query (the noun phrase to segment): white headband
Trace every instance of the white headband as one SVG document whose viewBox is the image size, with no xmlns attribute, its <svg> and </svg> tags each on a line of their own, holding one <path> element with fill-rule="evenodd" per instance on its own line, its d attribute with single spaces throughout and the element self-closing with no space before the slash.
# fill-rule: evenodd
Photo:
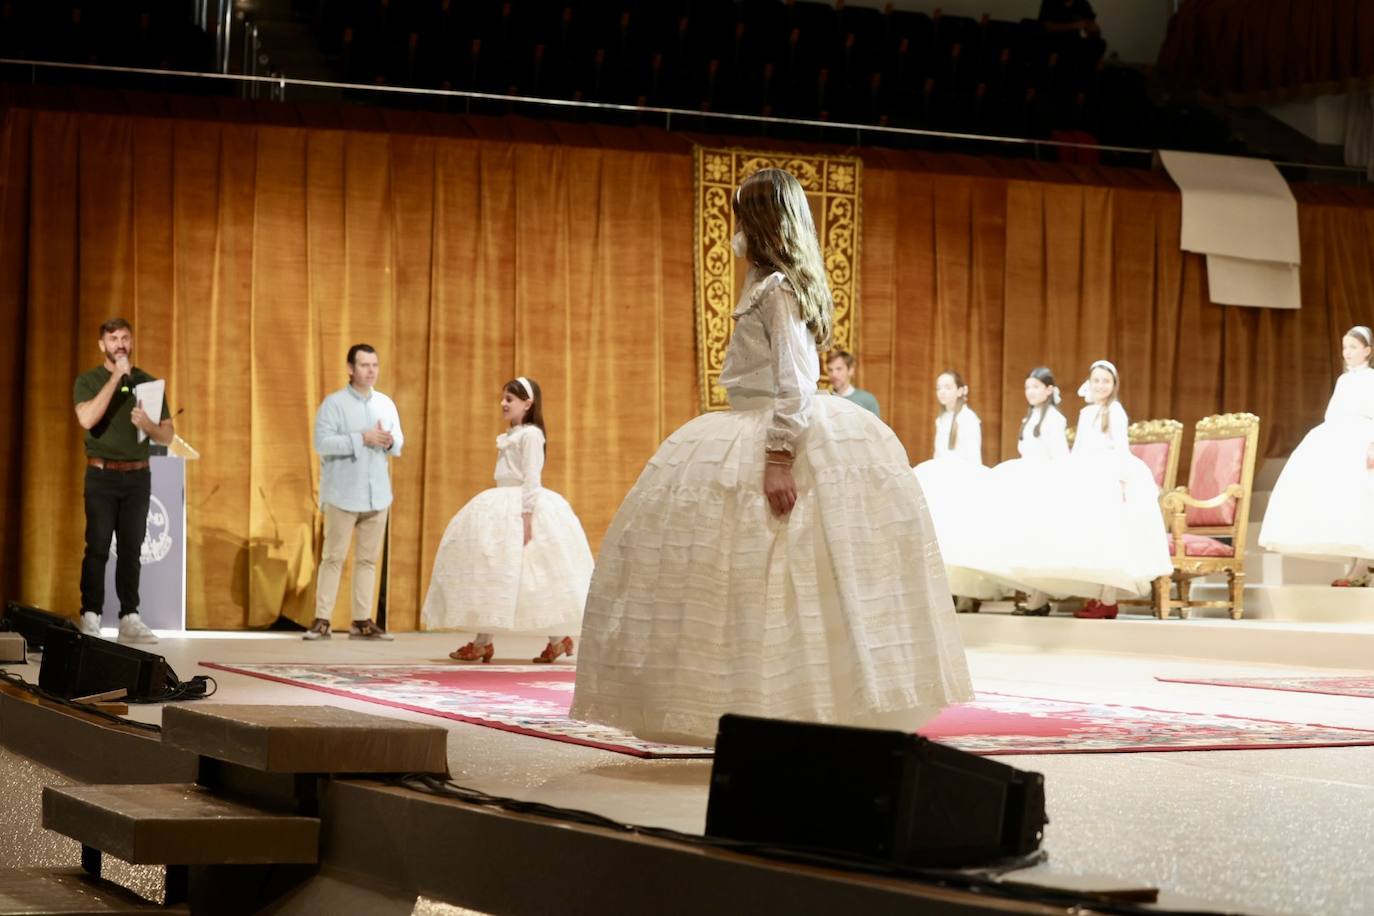
<svg viewBox="0 0 1374 916">
<path fill-rule="evenodd" d="M 1347 336 L 1358 333 L 1366 346 L 1374 346 L 1374 334 L 1368 326 L 1354 326 Z"/>
<path fill-rule="evenodd" d="M 534 393 L 531 385 L 528 379 L 522 376 L 516 379 L 525 392 L 528 399 L 534 399 Z"/>
<path fill-rule="evenodd" d="M 1115 380 L 1119 380 L 1119 374 L 1114 364 L 1106 360 L 1096 360 L 1090 367 L 1087 379 L 1081 384 L 1078 390 L 1078 395 L 1088 402 L 1091 403 L 1090 390 L 1090 379 L 1092 371 L 1098 368 L 1103 368 L 1109 371 Z"/>
</svg>

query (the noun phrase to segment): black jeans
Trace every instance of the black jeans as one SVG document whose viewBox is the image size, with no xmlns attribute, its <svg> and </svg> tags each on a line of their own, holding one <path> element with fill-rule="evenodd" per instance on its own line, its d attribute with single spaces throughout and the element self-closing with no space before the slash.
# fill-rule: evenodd
<svg viewBox="0 0 1374 916">
<path fill-rule="evenodd" d="M 116 471 L 88 466 L 85 479 L 85 551 L 82 564 L 80 585 L 83 611 L 103 612 L 105 593 L 105 575 L 112 535 L 117 539 L 116 591 L 121 605 L 120 616 L 138 612 L 141 565 L 141 550 L 145 537 L 151 490 L 151 470 Z"/>
</svg>

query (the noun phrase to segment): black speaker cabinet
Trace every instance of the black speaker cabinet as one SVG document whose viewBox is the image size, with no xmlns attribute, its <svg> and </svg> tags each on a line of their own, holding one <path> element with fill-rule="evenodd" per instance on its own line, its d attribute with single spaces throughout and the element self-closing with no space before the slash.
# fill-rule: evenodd
<svg viewBox="0 0 1374 916">
<path fill-rule="evenodd" d="M 1030 853 L 1039 847 L 1046 822 L 1042 775 L 969 754 L 902 732 L 726 715 L 720 719 L 708 804 L 706 835 L 883 860 L 905 865 L 962 867 Z"/>
<path fill-rule="evenodd" d="M 167 691 L 167 666 L 163 657 L 99 638 L 89 637 L 77 632 L 53 628 L 47 633 L 39 677 L 39 687 L 66 698 L 82 697 L 125 688 L 128 698 L 136 700 L 161 698 Z"/>
<path fill-rule="evenodd" d="M 21 634 L 32 651 L 40 650 L 44 647 L 49 627 L 55 627 L 72 632 L 78 632 L 77 626 L 69 619 L 38 608 L 22 605 L 13 601 L 7 601 L 5 606 L 4 623 L 6 629 Z"/>
</svg>

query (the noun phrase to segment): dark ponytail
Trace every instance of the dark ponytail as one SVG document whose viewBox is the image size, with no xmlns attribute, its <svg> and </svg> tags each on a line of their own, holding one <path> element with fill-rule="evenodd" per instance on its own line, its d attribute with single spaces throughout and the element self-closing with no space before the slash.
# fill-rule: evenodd
<svg viewBox="0 0 1374 916">
<path fill-rule="evenodd" d="M 1057 391 L 1052 391 L 1049 398 L 1039 409 L 1039 415 L 1033 430 L 1033 437 L 1039 438 L 1045 417 L 1051 409 L 1058 411 L 1056 402 Z M 1027 377 L 1035 379 L 1051 389 L 1057 389 L 1057 383 L 1049 367 L 1040 366 L 1031 370 Z M 1022 421 L 1017 438 L 1023 437 L 1026 426 L 1036 414 L 1036 408 L 1031 406 Z"/>
</svg>

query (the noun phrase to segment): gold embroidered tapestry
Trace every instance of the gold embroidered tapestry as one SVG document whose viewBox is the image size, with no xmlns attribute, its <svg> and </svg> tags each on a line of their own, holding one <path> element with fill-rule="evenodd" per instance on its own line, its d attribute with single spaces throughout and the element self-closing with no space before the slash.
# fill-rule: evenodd
<svg viewBox="0 0 1374 916">
<path fill-rule="evenodd" d="M 732 255 L 731 242 L 735 229 L 731 200 L 737 185 L 760 168 L 785 168 L 799 180 L 810 202 L 835 307 L 834 346 L 853 351 L 857 333 L 857 295 L 862 167 L 859 158 L 842 156 L 799 156 L 784 153 L 698 146 L 695 151 L 696 220 L 695 235 L 697 358 L 703 411 L 729 408 L 725 391 L 717 384 L 733 324 L 732 314 L 747 271 L 746 265 Z"/>
</svg>

